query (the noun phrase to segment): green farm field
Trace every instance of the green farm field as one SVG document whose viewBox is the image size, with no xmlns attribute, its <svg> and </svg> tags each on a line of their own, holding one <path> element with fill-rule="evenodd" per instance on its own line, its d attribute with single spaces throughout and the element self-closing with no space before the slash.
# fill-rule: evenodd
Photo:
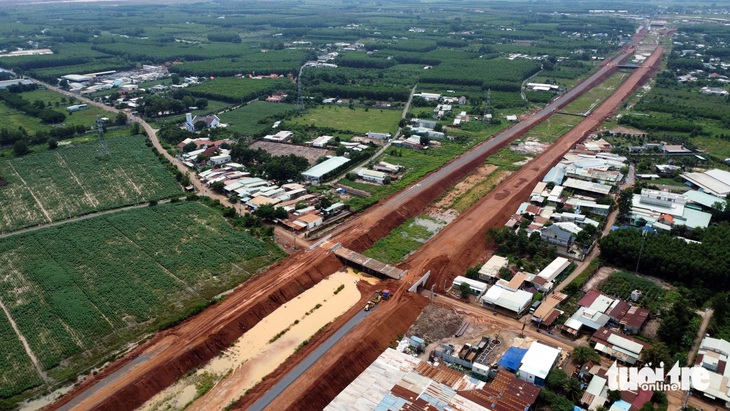
<svg viewBox="0 0 730 411">
<path fill-rule="evenodd" d="M 163 324 L 178 320 L 219 293 L 244 281 L 282 255 L 276 247 L 235 229 L 215 210 L 199 202 L 181 202 L 121 212 L 14 236 L 0 240 L 0 298 L 44 369 L 54 379 L 65 380 L 96 365 L 108 354 Z M 14 389 L 6 388 L 2 395 L 12 395 L 38 382 L 29 370 L 24 351 L 13 331 L 5 325 L 5 315 L 0 315 L 0 341 L 8 341 L 0 349 L 0 364 L 10 364 L 0 368 L 0 381 L 17 380 Z"/>
<path fill-rule="evenodd" d="M 198 85 L 187 88 L 193 95 L 206 98 L 220 100 L 232 103 L 240 103 L 245 102 L 275 91 L 292 87 L 292 83 L 288 78 L 270 79 L 257 79 L 230 77 L 219 77 L 214 79 L 206 81 Z"/>
<path fill-rule="evenodd" d="M 19 94 L 26 100 L 32 102 L 38 100 L 43 102 L 53 109 L 66 115 L 64 125 L 69 126 L 82 125 L 88 128 L 95 125 L 96 121 L 96 116 L 107 117 L 113 120 L 113 114 L 96 107 L 91 106 L 88 109 L 79 111 L 72 114 L 67 112 L 66 107 L 72 105 L 72 103 L 60 101 L 65 96 L 50 90 L 36 90 Z M 8 106 L 5 102 L 0 102 L 0 116 L 3 120 L 2 127 L 9 129 L 15 129 L 22 127 L 29 133 L 33 134 L 39 131 L 49 131 L 53 126 L 42 123 L 40 119 L 28 115 Z"/>
<path fill-rule="evenodd" d="M 239 132 L 245 135 L 254 135 L 262 132 L 271 127 L 274 121 L 261 124 L 259 121 L 269 117 L 279 115 L 296 108 L 296 106 L 291 104 L 277 103 L 270 103 L 262 101 L 255 101 L 248 105 L 223 113 L 219 116 L 222 122 L 228 124 L 228 129 L 235 132 Z"/>
<path fill-rule="evenodd" d="M 181 188 L 170 173 L 144 143 L 145 138 L 141 136 L 124 136 L 108 139 L 111 157 L 101 160 L 97 158 L 97 144 L 92 142 L 36 152 L 19 158 L 0 159 L 0 175 L 8 184 L 0 188 L 0 232 L 7 232 L 21 228 L 147 201 L 164 199 L 182 194 Z"/>
<path fill-rule="evenodd" d="M 402 114 L 401 110 L 379 109 L 369 109 L 357 108 L 351 109 L 344 106 L 337 106 L 329 105 L 310 109 L 306 114 L 292 118 L 291 122 L 302 125 L 312 125 L 317 127 L 328 128 L 359 133 L 376 132 L 386 132 L 392 135 L 397 131 L 399 122 Z"/>
<path fill-rule="evenodd" d="M 94 106 L 90 106 L 86 109 L 70 113 L 65 108 L 73 104 L 62 100 L 65 96 L 54 91 L 45 89 L 46 90 L 38 90 L 22 93 L 21 96 L 25 99 L 32 102 L 38 100 L 45 102 L 48 105 L 53 105 L 55 110 L 63 113 L 67 116 L 64 122 L 65 125 L 82 125 L 90 127 L 95 125 L 97 116 L 110 118 L 113 122 L 115 114 Z M 54 105 L 58 102 L 59 106 L 57 109 Z"/>
</svg>

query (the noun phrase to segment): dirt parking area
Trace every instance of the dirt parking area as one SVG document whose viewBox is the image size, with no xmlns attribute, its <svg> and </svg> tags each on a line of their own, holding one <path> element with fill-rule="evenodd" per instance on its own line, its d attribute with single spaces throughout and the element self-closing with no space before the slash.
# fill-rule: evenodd
<svg viewBox="0 0 730 411">
<path fill-rule="evenodd" d="M 268 152 L 273 156 L 285 156 L 292 154 L 306 158 L 312 166 L 316 164 L 317 159 L 329 155 L 335 155 L 334 151 L 332 151 L 320 148 L 308 147 L 284 143 L 280 143 L 261 141 L 257 141 L 249 146 L 253 149 L 260 148 Z"/>
</svg>

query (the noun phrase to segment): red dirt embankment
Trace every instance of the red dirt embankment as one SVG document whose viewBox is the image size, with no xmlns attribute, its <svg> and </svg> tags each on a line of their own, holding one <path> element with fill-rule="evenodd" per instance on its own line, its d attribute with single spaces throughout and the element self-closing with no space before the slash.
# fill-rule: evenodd
<svg viewBox="0 0 730 411">
<path fill-rule="evenodd" d="M 336 231 L 338 234 L 336 240 L 348 248 L 361 253 L 368 249 L 378 240 L 409 219 L 417 215 L 451 187 L 484 163 L 485 159 L 518 138 L 558 110 L 564 107 L 582 94 L 570 92 L 562 96 L 556 102 L 551 103 L 552 111 L 546 108 L 534 113 L 524 121 L 501 132 L 493 139 L 452 160 L 440 169 L 431 173 L 416 184 L 398 193 L 387 200 L 376 205 L 358 218 L 344 225 Z M 633 48 L 629 47 L 613 59 L 604 61 L 595 78 L 590 77 L 582 82 L 580 86 L 591 88 L 605 80 L 617 70 L 617 66 L 626 60 L 633 53 Z M 484 149 L 489 142 L 492 147 Z M 501 139 L 498 144 L 491 144 Z M 430 181 L 436 179 L 435 184 Z"/>
<path fill-rule="evenodd" d="M 137 407 L 190 370 L 206 362 L 242 335 L 244 331 L 281 305 L 339 268 L 342 264 L 333 256 L 319 249 L 314 251 L 296 254 L 268 272 L 249 281 L 222 302 L 208 309 L 173 329 L 160 333 L 150 341 L 96 376 L 91 377 L 48 409 L 131 409 Z M 398 333 L 403 333 L 416 318 L 424 301 L 417 296 L 405 295 L 400 292 L 375 315 L 370 316 L 346 338 L 346 344 L 340 344 L 328 354 L 328 358 L 341 358 L 337 363 L 323 361 L 329 368 L 316 367 L 327 376 L 321 380 L 314 380 L 315 373 L 308 379 L 300 378 L 295 385 L 306 383 L 317 387 L 316 393 L 327 393 L 320 401 L 329 401 L 335 393 L 365 368 Z M 416 215 L 448 188 L 482 163 L 486 157 L 508 143 L 508 138 L 488 149 L 483 147 L 454 160 L 442 169 L 429 175 L 420 183 L 392 197 L 345 226 L 336 240 L 358 251 L 369 248 L 374 242 L 408 219 Z M 510 138 L 516 138 L 546 117 L 545 110 L 541 114 L 514 126 Z M 601 71 L 602 79 L 612 73 L 606 62 L 606 71 Z M 572 95 L 562 100 L 561 107 L 578 96 Z M 448 265 L 449 255 L 445 255 L 442 262 L 442 266 Z M 301 395 L 313 395 L 311 391 L 306 393 L 299 391 Z M 346 351 L 340 351 L 340 346 L 348 347 Z"/>
<path fill-rule="evenodd" d="M 48 408 L 52 410 L 63 409 L 83 410 L 88 409 L 119 410 L 134 409 L 192 369 L 206 362 L 228 347 L 245 332 L 284 303 L 292 299 L 341 267 L 341 262 L 332 254 L 322 249 L 316 249 L 305 253 L 300 253 L 271 268 L 266 275 L 255 276 L 222 301 L 176 327 L 160 333 L 125 357 L 95 376 L 91 376 L 78 387 Z"/>
<path fill-rule="evenodd" d="M 652 75 L 663 53 L 663 48 L 658 48 L 606 101 L 570 131 L 561 137 L 544 152 L 506 180 L 469 210 L 447 226 L 409 258 L 403 265 L 409 270 L 409 275 L 403 280 L 414 282 L 424 271 L 431 270 L 427 286 L 435 285 L 437 290 L 442 291 L 449 286 L 455 276 L 459 275 L 476 262 L 487 247 L 486 233 L 489 229 L 501 227 L 516 210 L 521 202 L 528 200 L 530 191 L 548 170 L 560 161 L 565 154 L 582 138 L 598 128 L 605 119 L 648 78 Z"/>
<path fill-rule="evenodd" d="M 400 335 L 404 335 L 420 314 L 428 302 L 424 297 L 411 293 L 397 295 L 379 304 L 378 308 L 359 325 L 344 337 L 339 343 L 308 370 L 268 406 L 266 410 L 306 410 L 317 411 L 322 409 L 381 354 Z M 244 401 L 236 405 L 235 409 L 245 410 L 256 400 L 257 395 L 247 395 Z M 346 350 L 338 349 L 347 346 Z"/>
<path fill-rule="evenodd" d="M 306 410 L 318 410 L 331 401 L 337 393 L 365 369 L 382 350 L 384 346 L 411 325 L 426 303 L 426 299 L 406 291 L 409 286 L 427 270 L 432 270 L 429 285 L 434 284 L 439 288 L 472 265 L 484 251 L 486 244 L 486 233 L 489 228 L 501 226 L 513 212 L 519 203 L 529 197 L 529 192 L 542 175 L 551 167 L 581 138 L 596 127 L 612 112 L 653 72 L 664 50 L 659 48 L 610 98 L 570 132 L 562 137 L 541 155 L 501 184 L 494 191 L 456 219 L 415 253 L 404 265 L 409 268 L 409 274 L 401 281 L 401 285 L 392 299 L 379 307 L 377 314 L 367 317 L 341 341 L 329 351 L 322 361 L 297 380 L 266 409 L 273 410 L 287 409 Z M 252 402 L 247 402 L 236 409 L 243 409 Z"/>
</svg>

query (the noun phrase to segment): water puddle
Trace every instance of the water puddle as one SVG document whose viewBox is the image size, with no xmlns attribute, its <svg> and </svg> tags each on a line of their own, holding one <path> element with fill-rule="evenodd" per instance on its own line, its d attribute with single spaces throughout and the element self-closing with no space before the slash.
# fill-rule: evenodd
<svg viewBox="0 0 730 411">
<path fill-rule="evenodd" d="M 146 411 L 175 409 L 202 410 L 221 410 L 243 395 L 299 349 L 308 343 L 309 339 L 321 329 L 355 305 L 362 297 L 356 285 L 361 280 L 374 284 L 379 279 L 348 269 L 344 269 L 329 276 L 308 290 L 280 307 L 249 330 L 228 349 L 208 362 L 205 366 L 185 377 L 147 402 L 141 409 Z"/>
</svg>

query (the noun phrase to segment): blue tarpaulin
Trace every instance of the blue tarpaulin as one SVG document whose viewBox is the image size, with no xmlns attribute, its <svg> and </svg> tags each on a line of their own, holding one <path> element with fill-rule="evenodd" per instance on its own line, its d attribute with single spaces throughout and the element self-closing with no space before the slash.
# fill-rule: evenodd
<svg viewBox="0 0 730 411">
<path fill-rule="evenodd" d="M 499 361 L 498 364 L 503 367 L 514 372 L 518 370 L 520 366 L 521 362 L 527 351 L 527 349 L 520 348 L 514 347 L 510 347 L 505 353 Z"/>
</svg>

